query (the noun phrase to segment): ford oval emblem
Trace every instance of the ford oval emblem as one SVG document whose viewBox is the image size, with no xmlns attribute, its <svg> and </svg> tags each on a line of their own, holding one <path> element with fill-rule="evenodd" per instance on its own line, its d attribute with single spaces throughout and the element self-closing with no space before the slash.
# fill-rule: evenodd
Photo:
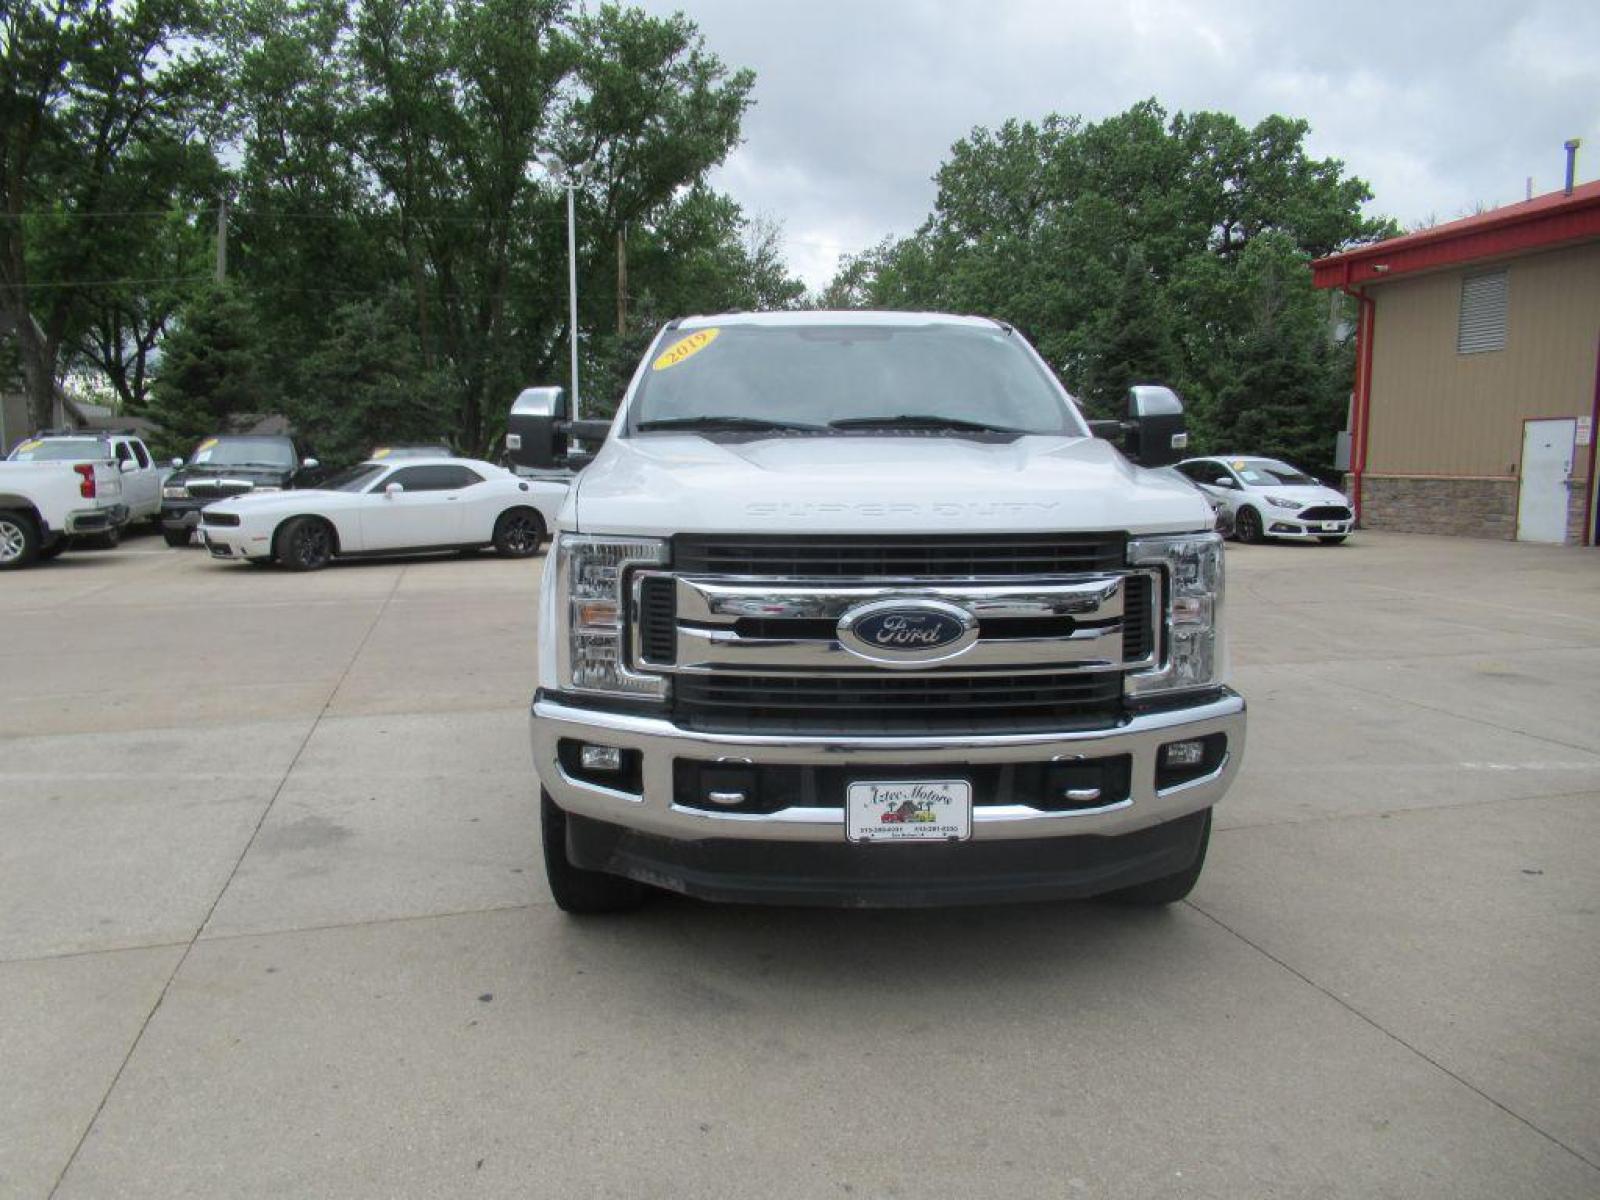
<svg viewBox="0 0 1600 1200">
<path fill-rule="evenodd" d="M 978 621 L 968 610 L 943 601 L 906 598 L 870 602 L 850 609 L 839 618 L 836 629 L 841 646 L 853 655 L 880 664 L 894 666 L 916 666 L 945 661 L 966 651 L 978 639 Z"/>
</svg>

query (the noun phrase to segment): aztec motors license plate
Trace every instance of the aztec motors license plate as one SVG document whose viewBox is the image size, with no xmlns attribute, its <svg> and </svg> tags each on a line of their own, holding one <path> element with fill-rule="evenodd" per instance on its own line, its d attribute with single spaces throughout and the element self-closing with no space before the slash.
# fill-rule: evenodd
<svg viewBox="0 0 1600 1200">
<path fill-rule="evenodd" d="M 970 837 L 972 801 L 971 782 L 964 780 L 898 782 L 894 781 L 853 782 L 848 785 L 846 799 L 846 834 L 851 842 L 882 841 L 939 841 L 964 840 Z"/>
</svg>

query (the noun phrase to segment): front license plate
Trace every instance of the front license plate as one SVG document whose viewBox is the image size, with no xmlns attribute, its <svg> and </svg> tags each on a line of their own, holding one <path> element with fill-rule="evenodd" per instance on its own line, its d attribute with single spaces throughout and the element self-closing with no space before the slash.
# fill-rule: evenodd
<svg viewBox="0 0 1600 1200">
<path fill-rule="evenodd" d="M 1339 522 L 1325 521 L 1321 527 L 1324 531 L 1335 532 L 1340 528 Z"/>
<path fill-rule="evenodd" d="M 970 782 L 965 780 L 852 782 L 848 785 L 846 800 L 846 831 L 848 840 L 855 842 L 878 841 L 940 841 L 965 840 L 970 837 L 972 801 Z"/>
</svg>

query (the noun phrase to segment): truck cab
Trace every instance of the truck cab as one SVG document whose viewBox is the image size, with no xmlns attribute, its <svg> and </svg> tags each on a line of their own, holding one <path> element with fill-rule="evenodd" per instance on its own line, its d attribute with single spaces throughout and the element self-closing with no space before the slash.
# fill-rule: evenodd
<svg viewBox="0 0 1600 1200">
<path fill-rule="evenodd" d="M 658 887 L 711 900 L 864 906 L 972 903 L 1096 896 L 1156 905 L 1182 898 L 1200 875 L 1214 806 L 1243 760 L 1246 704 L 1227 684 L 1222 544 L 1203 496 L 1167 471 L 1186 445 L 1180 399 L 1159 385 L 1131 389 L 1126 419 L 1093 428 L 1025 338 L 1002 322 L 937 314 L 815 312 L 700 316 L 663 329 L 635 373 L 605 442 L 570 490 L 540 594 L 539 681 L 531 719 L 547 871 L 557 903 L 573 913 L 629 909 Z M 522 439 L 559 444 L 525 427 Z"/>
</svg>

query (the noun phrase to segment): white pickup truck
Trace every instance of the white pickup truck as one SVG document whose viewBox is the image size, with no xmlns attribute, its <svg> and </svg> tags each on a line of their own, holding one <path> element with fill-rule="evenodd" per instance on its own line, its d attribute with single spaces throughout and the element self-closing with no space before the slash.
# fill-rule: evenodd
<svg viewBox="0 0 1600 1200">
<path fill-rule="evenodd" d="M 1095 896 L 1153 905 L 1180 900 L 1199 878 L 1212 810 L 1236 775 L 1245 745 L 1245 701 L 1227 686 L 1222 544 L 1203 496 L 1165 471 L 1186 444 L 1181 403 L 1166 387 L 1131 388 L 1127 421 L 1090 424 L 1023 336 L 999 321 L 928 314 L 813 312 L 696 317 L 668 325 L 636 371 L 601 450 L 571 487 L 542 585 L 532 736 L 548 879 L 557 904 L 573 913 L 630 909 L 656 887 L 713 900 L 861 906 L 969 903 Z M 559 398 L 512 433 L 534 468 L 565 440 Z"/>
<path fill-rule="evenodd" d="M 114 546 L 123 527 L 131 521 L 157 519 L 161 503 L 161 483 L 167 470 L 157 465 L 140 438 L 131 434 L 84 431 L 61 431 L 42 434 L 19 443 L 0 465 L 0 569 L 20 567 L 59 554 L 72 538 L 91 539 Z"/>
</svg>

